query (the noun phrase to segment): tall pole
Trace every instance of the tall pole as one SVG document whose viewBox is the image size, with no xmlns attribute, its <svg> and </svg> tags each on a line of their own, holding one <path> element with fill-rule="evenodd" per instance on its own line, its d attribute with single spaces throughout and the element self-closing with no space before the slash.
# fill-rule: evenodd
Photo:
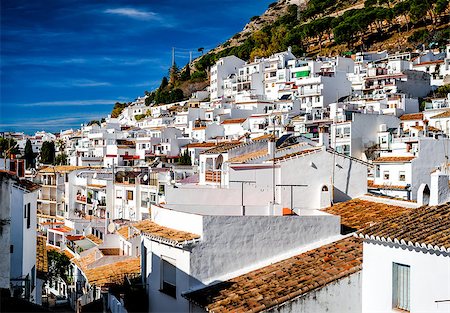
<svg viewBox="0 0 450 313">
<path fill-rule="evenodd" d="M 192 51 L 188 52 L 190 53 L 190 59 L 189 64 L 193 63 L 192 62 Z"/>
<path fill-rule="evenodd" d="M 175 64 L 175 47 L 172 47 L 172 68 Z"/>
<path fill-rule="evenodd" d="M 275 128 L 275 116 L 273 119 L 273 137 L 270 139 L 273 140 L 272 153 L 273 158 L 272 159 L 272 176 L 273 194 L 273 205 L 275 205 L 276 195 L 276 191 L 275 172 L 275 155 L 276 151 Z"/>
</svg>

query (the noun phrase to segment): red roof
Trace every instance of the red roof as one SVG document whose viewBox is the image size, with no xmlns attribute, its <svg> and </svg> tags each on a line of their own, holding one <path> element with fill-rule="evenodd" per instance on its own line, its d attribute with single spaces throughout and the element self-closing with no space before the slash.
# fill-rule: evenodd
<svg viewBox="0 0 450 313">
<path fill-rule="evenodd" d="M 241 118 L 239 119 L 231 119 L 225 120 L 220 124 L 241 124 L 246 121 L 246 118 Z"/>
</svg>

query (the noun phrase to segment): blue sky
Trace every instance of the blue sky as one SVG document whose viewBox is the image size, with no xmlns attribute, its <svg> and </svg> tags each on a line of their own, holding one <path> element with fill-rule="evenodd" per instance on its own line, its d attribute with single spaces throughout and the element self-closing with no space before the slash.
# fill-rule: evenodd
<svg viewBox="0 0 450 313">
<path fill-rule="evenodd" d="M 176 47 L 176 63 L 183 67 L 189 60 L 189 50 L 194 51 L 194 56 L 198 55 L 197 47 L 210 49 L 223 42 L 239 31 L 252 16 L 261 14 L 273 0 L 254 0 L 250 1 L 212 0 L 184 1 L 180 0 L 149 0 L 145 1 L 115 0 L 106 1 L 80 0 L 1 0 L 1 19 L 1 58 L 0 131 L 16 130 L 34 133 L 37 129 L 57 132 L 62 129 L 79 127 L 81 123 L 107 116 L 115 101 L 132 101 L 146 90 L 152 90 L 158 86 L 162 77 L 166 75 L 171 62 L 171 48 Z"/>
</svg>

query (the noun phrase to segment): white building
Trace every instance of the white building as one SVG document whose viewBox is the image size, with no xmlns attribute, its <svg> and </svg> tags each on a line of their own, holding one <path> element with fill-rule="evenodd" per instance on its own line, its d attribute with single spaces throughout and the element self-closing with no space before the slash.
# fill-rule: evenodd
<svg viewBox="0 0 450 313">
<path fill-rule="evenodd" d="M 363 251 L 362 296 L 362 312 L 396 312 L 400 311 L 417 312 L 448 312 L 450 308 L 449 296 L 450 292 L 450 266 L 448 233 L 450 217 L 450 207 L 448 203 L 437 207 L 425 207 L 416 209 L 396 217 L 388 219 L 381 223 L 361 231 L 358 236 L 364 238 Z"/>
<path fill-rule="evenodd" d="M 246 63 L 244 61 L 232 55 L 219 59 L 216 64 L 211 67 L 210 90 L 211 98 L 213 100 L 223 97 L 225 88 L 224 84 L 224 80 L 228 78 L 231 75 L 237 73 L 238 69 Z"/>
<path fill-rule="evenodd" d="M 39 185 L 35 184 L 30 181 L 20 179 L 4 171 L 0 171 L 0 201 L 2 225 L 2 231 L 0 235 L 1 250 L 0 267 L 1 272 L 0 287 L 10 289 L 13 296 L 33 302 L 39 301 L 41 295 L 36 293 L 37 289 L 36 274 L 36 228 L 37 222 L 36 213 L 37 209 L 36 207 Z"/>
</svg>

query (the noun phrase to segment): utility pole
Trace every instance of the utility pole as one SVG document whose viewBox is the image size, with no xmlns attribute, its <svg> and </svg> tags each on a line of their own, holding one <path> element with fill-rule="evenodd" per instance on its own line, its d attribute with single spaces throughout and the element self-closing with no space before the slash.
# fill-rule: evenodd
<svg viewBox="0 0 450 313">
<path fill-rule="evenodd" d="M 175 47 L 172 47 L 172 68 L 175 64 Z"/>
<path fill-rule="evenodd" d="M 309 185 L 299 184 L 279 184 L 275 186 L 284 187 L 290 187 L 290 208 L 293 212 L 293 187 L 306 187 Z"/>
<path fill-rule="evenodd" d="M 231 183 L 240 183 L 241 185 L 241 199 L 242 215 L 245 216 L 244 196 L 243 187 L 245 183 L 251 184 L 252 183 L 256 183 L 256 181 L 228 181 Z"/>
<path fill-rule="evenodd" d="M 189 64 L 193 63 L 192 62 L 192 51 L 189 51 L 190 55 L 190 59 Z"/>
</svg>

